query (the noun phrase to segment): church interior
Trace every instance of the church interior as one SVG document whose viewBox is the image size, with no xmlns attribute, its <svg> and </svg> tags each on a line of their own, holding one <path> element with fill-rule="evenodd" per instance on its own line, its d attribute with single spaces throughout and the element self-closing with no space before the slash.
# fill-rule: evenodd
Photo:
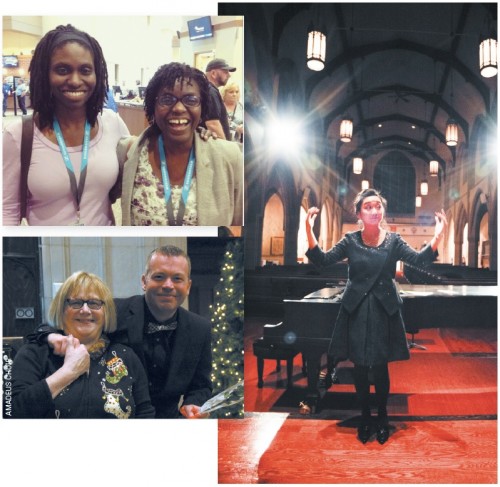
<svg viewBox="0 0 500 487">
<path fill-rule="evenodd" d="M 497 3 L 346 3 L 219 4 L 219 15 L 245 15 L 245 420 L 219 422 L 219 483 L 497 483 L 497 81 Z M 314 230 L 321 248 L 326 251 L 347 233 L 359 229 L 351 202 L 364 187 L 374 187 L 387 198 L 386 229 L 398 233 L 418 251 L 434 236 L 434 212 L 443 209 L 448 219 L 447 233 L 438 248 L 438 259 L 427 269 L 401 264 L 395 275 L 401 292 L 411 360 L 390 364 L 391 384 L 389 415 L 393 429 L 386 445 L 372 441 L 363 446 L 356 438 L 357 409 L 350 363 L 341 364 L 336 382 L 317 388 L 325 376 L 325 353 L 336 311 L 337 294 L 349 277 L 345 261 L 319 272 L 308 260 L 304 217 L 311 206 L 320 209 Z M 308 411 L 301 407 L 312 391 L 316 402 Z"/>
</svg>

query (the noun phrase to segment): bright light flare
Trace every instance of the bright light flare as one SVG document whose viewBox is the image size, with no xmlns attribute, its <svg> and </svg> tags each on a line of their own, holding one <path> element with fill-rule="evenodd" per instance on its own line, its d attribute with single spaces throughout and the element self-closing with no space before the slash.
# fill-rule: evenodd
<svg viewBox="0 0 500 487">
<path fill-rule="evenodd" d="M 303 145 L 304 140 L 304 136 L 302 124 L 298 121 L 290 118 L 280 118 L 272 121 L 269 125 L 266 131 L 269 151 L 274 154 L 281 155 L 297 155 L 300 151 Z"/>
</svg>

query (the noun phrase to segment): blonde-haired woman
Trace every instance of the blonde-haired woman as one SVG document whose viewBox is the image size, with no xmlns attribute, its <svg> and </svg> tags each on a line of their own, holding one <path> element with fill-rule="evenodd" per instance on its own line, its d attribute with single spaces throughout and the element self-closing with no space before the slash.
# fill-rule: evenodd
<svg viewBox="0 0 500 487">
<path fill-rule="evenodd" d="M 240 98 L 240 92 L 239 85 L 233 81 L 221 88 L 221 95 L 228 114 L 229 124 L 232 137 L 232 140 L 238 142 L 243 142 L 243 132 L 244 110 L 243 106 L 239 100 Z"/>
<path fill-rule="evenodd" d="M 46 344 L 33 343 L 22 346 L 15 358 L 12 371 L 13 418 L 111 418 L 154 417 L 154 409 L 151 404 L 145 371 L 137 356 L 130 348 L 120 344 L 111 344 L 106 334 L 116 329 L 116 311 L 110 290 L 98 276 L 79 270 L 69 277 L 60 288 L 50 306 L 49 319 L 54 327 L 63 331 L 65 338 L 59 349 L 53 350 Z"/>
</svg>

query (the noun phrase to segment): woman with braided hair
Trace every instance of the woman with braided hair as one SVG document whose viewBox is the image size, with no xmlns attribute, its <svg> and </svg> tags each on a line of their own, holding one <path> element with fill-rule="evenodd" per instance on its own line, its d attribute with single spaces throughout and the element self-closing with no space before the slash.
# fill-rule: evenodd
<svg viewBox="0 0 500 487">
<path fill-rule="evenodd" d="M 26 184 L 21 177 L 21 145 L 23 126 L 21 120 L 12 123 L 3 131 L 3 225 L 18 225 L 24 216 L 31 225 L 114 225 L 111 204 L 114 198 L 112 189 L 118 181 L 119 169 L 116 148 L 119 140 L 129 135 L 127 127 L 118 115 L 110 110 L 102 111 L 108 88 L 107 66 L 100 45 L 94 38 L 70 25 L 60 25 L 46 34 L 37 45 L 30 64 L 30 93 L 33 110 L 33 132 L 30 164 Z M 21 211 L 26 204 L 26 211 Z"/>
<path fill-rule="evenodd" d="M 237 145 L 227 141 L 210 138 L 204 142 L 197 130 L 209 108 L 209 82 L 204 73 L 185 64 L 173 62 L 159 68 L 146 88 L 145 109 L 150 125 L 134 142 L 124 141 L 118 149 L 120 161 L 125 160 L 122 191 L 122 216 L 124 225 L 190 225 L 221 226 L 242 225 L 242 196 L 243 192 L 242 155 Z"/>
</svg>

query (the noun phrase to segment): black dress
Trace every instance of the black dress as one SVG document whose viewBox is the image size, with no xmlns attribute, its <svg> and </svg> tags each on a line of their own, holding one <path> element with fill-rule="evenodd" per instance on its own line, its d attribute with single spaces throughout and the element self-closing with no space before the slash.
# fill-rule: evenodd
<svg viewBox="0 0 500 487">
<path fill-rule="evenodd" d="M 398 260 L 424 267 L 435 259 L 436 254 L 429 245 L 419 252 L 411 248 L 398 233 L 387 232 L 385 239 L 377 248 L 364 245 L 360 231 L 348 233 L 329 252 L 324 252 L 318 247 L 308 250 L 306 254 L 311 261 L 321 268 L 347 258 L 349 265 L 349 276 L 343 296 L 341 308 L 337 317 L 328 352 L 331 363 L 335 364 L 342 360 L 350 359 L 355 365 L 373 366 L 393 361 L 409 359 L 407 339 L 401 312 L 402 301 L 397 292 L 394 277 Z"/>
</svg>

